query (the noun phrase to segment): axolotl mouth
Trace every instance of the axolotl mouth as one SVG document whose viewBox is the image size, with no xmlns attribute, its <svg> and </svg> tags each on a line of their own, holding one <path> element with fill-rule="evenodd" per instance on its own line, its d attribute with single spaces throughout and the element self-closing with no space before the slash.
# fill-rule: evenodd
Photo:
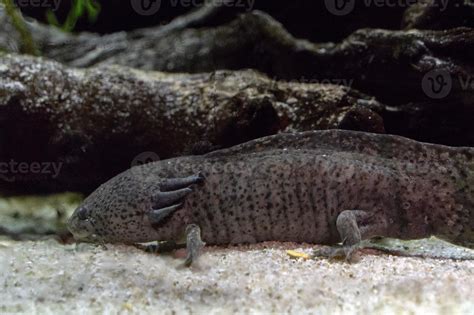
<svg viewBox="0 0 474 315">
<path fill-rule="evenodd" d="M 88 209 L 84 206 L 79 206 L 74 212 L 68 220 L 67 224 L 68 230 L 73 234 L 75 241 L 86 242 L 96 242 L 100 239 L 95 230 L 94 225 L 93 219 L 90 217 Z"/>
</svg>

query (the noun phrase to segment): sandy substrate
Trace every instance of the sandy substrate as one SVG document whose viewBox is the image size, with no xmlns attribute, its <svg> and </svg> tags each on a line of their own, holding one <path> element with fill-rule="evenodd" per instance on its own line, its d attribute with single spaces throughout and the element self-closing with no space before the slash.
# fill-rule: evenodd
<svg viewBox="0 0 474 315">
<path fill-rule="evenodd" d="M 320 259 L 314 260 L 290 259 L 284 248 L 295 248 L 290 244 L 276 247 L 272 244 L 260 245 L 252 247 L 208 248 L 197 266 L 190 269 L 182 268 L 182 260 L 171 256 L 148 254 L 133 247 L 108 245 L 108 250 L 91 245 L 61 245 L 52 240 L 31 242 L 0 241 L 0 313 L 56 313 L 153 314 L 193 313 L 198 314 L 220 314 L 228 312 L 245 313 L 291 313 L 296 314 L 313 313 L 380 313 L 473 314 L 474 306 L 474 261 L 462 261 L 363 254 L 358 263 L 351 264 Z M 310 248 L 300 248 L 300 252 L 310 252 Z"/>
</svg>

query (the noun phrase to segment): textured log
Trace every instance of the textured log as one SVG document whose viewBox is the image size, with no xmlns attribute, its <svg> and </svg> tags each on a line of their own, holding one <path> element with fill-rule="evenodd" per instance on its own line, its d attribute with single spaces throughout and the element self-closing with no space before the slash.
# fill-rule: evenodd
<svg viewBox="0 0 474 315">
<path fill-rule="evenodd" d="M 211 28 L 186 28 L 178 25 L 196 25 L 197 21 L 158 28 L 145 29 L 128 33 L 118 33 L 102 36 L 88 33 L 72 36 L 38 24 L 30 25 L 39 47 L 45 56 L 71 66 L 84 67 L 100 64 L 117 64 L 141 69 L 177 72 L 203 72 L 221 69 L 233 69 L 254 68 L 274 77 L 287 80 L 329 81 L 336 83 L 341 81 L 352 82 L 352 86 L 389 104 L 398 105 L 410 102 L 424 102 L 433 100 L 422 91 L 423 78 L 432 70 L 444 70 L 454 79 L 449 99 L 463 99 L 465 103 L 472 103 L 474 90 L 463 86 L 460 81 L 474 77 L 472 56 L 474 52 L 474 29 L 458 28 L 443 31 L 419 30 L 397 31 L 374 29 L 362 29 L 355 32 L 340 43 L 314 44 L 305 40 L 296 39 L 271 17 L 261 12 L 252 12 L 241 16 L 229 23 Z"/>
<path fill-rule="evenodd" d="M 412 5 L 405 11 L 402 22 L 402 27 L 409 29 L 415 28 L 420 29 L 425 29 L 440 30 L 463 26 L 466 27 L 474 27 L 474 4 L 472 1 L 456 0 L 419 0 L 417 3 Z"/>
<path fill-rule="evenodd" d="M 384 132 L 383 121 L 377 113 L 383 111 L 383 105 L 347 87 L 332 85 L 277 82 L 253 71 L 230 72 L 226 71 L 189 75 L 139 71 L 115 66 L 105 66 L 82 70 L 68 69 L 58 63 L 31 57 L 5 55 L 0 58 L 0 160 L 4 163 L 14 161 L 15 165 L 3 165 L 1 186 L 5 189 L 39 190 L 91 189 L 118 172 L 129 168 L 138 154 L 148 151 L 155 152 L 161 159 L 191 152 L 233 145 L 255 138 L 283 131 L 322 129 L 339 127 L 377 132 Z M 43 165 L 50 164 L 50 172 L 32 171 L 31 166 L 35 161 Z M 26 162 L 24 172 L 17 169 L 20 162 Z"/>
</svg>

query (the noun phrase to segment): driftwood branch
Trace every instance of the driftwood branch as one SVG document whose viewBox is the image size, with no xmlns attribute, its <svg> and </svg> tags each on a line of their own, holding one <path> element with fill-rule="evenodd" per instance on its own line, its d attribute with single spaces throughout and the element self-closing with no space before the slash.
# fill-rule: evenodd
<svg viewBox="0 0 474 315">
<path fill-rule="evenodd" d="M 462 26 L 467 27 L 474 27 L 474 4 L 472 1 L 458 0 L 452 0 L 448 1 L 440 0 L 420 0 L 406 9 L 402 21 L 402 26 L 406 29 L 416 28 L 419 29 L 448 29 Z"/>
<path fill-rule="evenodd" d="M 89 33 L 74 35 L 65 34 L 55 29 L 38 24 L 31 24 L 31 30 L 44 56 L 74 67 L 87 67 L 102 64 L 116 64 L 141 69 L 174 72 L 207 72 L 222 69 L 235 69 L 254 68 L 272 77 L 288 80 L 306 80 L 312 82 L 351 82 L 352 86 L 387 103 L 398 106 L 411 102 L 437 102 L 422 90 L 423 78 L 433 70 L 445 71 L 454 79 L 449 96 L 441 101 L 461 99 L 468 103 L 473 101 L 473 89 L 464 85 L 464 81 L 474 77 L 472 56 L 474 52 L 474 29 L 458 28 L 442 31 L 420 30 L 395 31 L 372 29 L 362 29 L 355 32 L 340 43 L 315 44 L 305 40 L 296 39 L 284 29 L 282 25 L 263 12 L 254 12 L 242 15 L 228 23 L 214 27 L 188 28 L 200 25 L 198 21 L 206 20 L 209 15 L 203 13 L 197 17 L 185 16 L 166 26 L 135 31 L 127 33 L 123 32 L 101 36 Z"/>
</svg>

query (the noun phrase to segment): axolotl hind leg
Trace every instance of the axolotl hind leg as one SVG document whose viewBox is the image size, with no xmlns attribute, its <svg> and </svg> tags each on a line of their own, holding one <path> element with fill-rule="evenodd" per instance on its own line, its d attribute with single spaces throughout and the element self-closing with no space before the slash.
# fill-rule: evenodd
<svg viewBox="0 0 474 315">
<path fill-rule="evenodd" d="M 312 256 L 319 257 L 327 257 L 331 258 L 342 257 L 346 259 L 346 261 L 352 261 L 354 251 L 360 247 L 361 240 L 377 236 L 383 236 L 387 228 L 387 221 L 376 213 L 371 213 L 361 210 L 343 210 L 338 216 L 336 222 L 336 227 L 342 242 L 342 247 L 335 246 L 328 249 L 319 250 L 314 252 Z"/>
</svg>

